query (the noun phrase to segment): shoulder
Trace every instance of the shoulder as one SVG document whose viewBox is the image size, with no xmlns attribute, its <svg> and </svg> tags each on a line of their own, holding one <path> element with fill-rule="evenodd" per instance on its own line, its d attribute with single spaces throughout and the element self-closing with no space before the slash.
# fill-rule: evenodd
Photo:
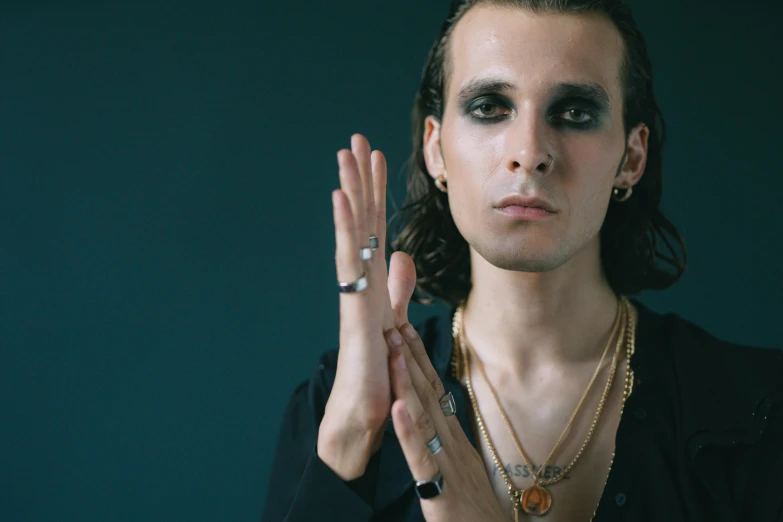
<svg viewBox="0 0 783 522">
<path fill-rule="evenodd" d="M 688 377 L 699 386 L 729 388 L 740 387 L 750 393 L 756 395 L 775 392 L 783 380 L 783 351 L 775 348 L 766 348 L 727 341 L 719 338 L 702 327 L 678 315 L 670 313 L 662 317 L 667 321 L 671 344 L 671 354 L 675 365 L 688 373 Z"/>
<path fill-rule="evenodd" d="M 746 429 L 759 430 L 759 413 L 762 420 L 765 412 L 783 401 L 783 350 L 730 342 L 719 338 L 702 327 L 674 313 L 659 314 L 635 302 L 640 313 L 640 329 L 645 321 L 648 333 L 653 330 L 666 347 L 661 353 L 651 354 L 648 358 L 668 367 L 667 371 L 674 381 L 682 410 L 684 428 L 686 432 Z M 657 346 L 650 352 L 658 352 Z"/>
<path fill-rule="evenodd" d="M 775 485 L 778 481 L 776 470 L 783 466 L 783 352 L 778 349 L 753 346 L 725 341 L 690 321 L 672 313 L 658 316 L 650 315 L 650 322 L 668 337 L 666 360 L 670 361 L 670 370 L 679 405 L 683 448 L 695 473 L 711 493 L 710 502 L 719 511 L 725 514 L 742 512 L 750 520 L 776 520 L 783 508 Z"/>
<path fill-rule="evenodd" d="M 726 341 L 717 337 L 702 327 L 673 313 L 669 313 L 664 316 L 668 321 L 671 330 L 674 353 L 682 359 L 693 359 L 697 358 L 707 363 L 714 369 L 729 369 L 740 378 L 754 377 L 755 371 L 783 367 L 783 351 L 773 348 L 765 348 Z"/>
</svg>

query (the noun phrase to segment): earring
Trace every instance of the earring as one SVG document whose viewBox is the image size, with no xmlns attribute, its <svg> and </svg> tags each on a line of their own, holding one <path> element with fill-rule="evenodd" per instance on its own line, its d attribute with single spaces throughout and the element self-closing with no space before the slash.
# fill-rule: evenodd
<svg viewBox="0 0 783 522">
<path fill-rule="evenodd" d="M 448 190 L 446 184 L 446 180 L 445 176 L 441 175 L 434 180 L 435 186 L 442 192 L 446 193 Z"/>
<path fill-rule="evenodd" d="M 623 202 L 627 200 L 631 197 L 633 190 L 633 186 L 629 186 L 623 190 L 625 191 L 621 192 L 623 189 L 619 187 L 613 187 L 612 199 L 618 202 Z"/>
</svg>

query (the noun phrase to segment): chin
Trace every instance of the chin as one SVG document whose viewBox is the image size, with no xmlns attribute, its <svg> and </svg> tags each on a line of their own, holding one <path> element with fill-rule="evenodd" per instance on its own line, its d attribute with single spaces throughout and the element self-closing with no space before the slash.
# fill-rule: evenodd
<svg viewBox="0 0 783 522">
<path fill-rule="evenodd" d="M 554 262 L 550 259 L 536 258 L 522 258 L 518 256 L 515 258 L 502 258 L 495 260 L 486 260 L 498 268 L 511 271 L 522 272 L 534 272 L 538 273 L 551 271 L 556 269 L 562 265 L 562 262 Z"/>
<path fill-rule="evenodd" d="M 474 247 L 477 253 L 492 266 L 506 270 L 526 272 L 546 272 L 554 270 L 563 265 L 568 259 L 567 255 L 555 248 L 544 248 L 540 246 L 528 245 L 520 245 L 515 248 L 509 248 L 509 244 L 501 245 L 486 245 Z"/>
</svg>

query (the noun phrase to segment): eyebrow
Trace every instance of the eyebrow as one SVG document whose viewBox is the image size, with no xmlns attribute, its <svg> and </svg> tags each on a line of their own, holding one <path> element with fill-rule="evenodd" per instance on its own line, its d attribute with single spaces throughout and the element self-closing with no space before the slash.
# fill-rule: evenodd
<svg viewBox="0 0 783 522">
<path fill-rule="evenodd" d="M 602 109 L 607 110 L 610 106 L 610 99 L 605 89 L 599 84 L 595 82 L 561 82 L 551 88 L 550 93 L 553 98 L 586 97 L 595 101 Z M 463 105 L 476 95 L 489 93 L 506 94 L 514 91 L 517 87 L 512 83 L 501 79 L 491 78 L 477 78 L 470 81 L 460 89 L 457 95 L 457 101 L 459 105 Z"/>
</svg>

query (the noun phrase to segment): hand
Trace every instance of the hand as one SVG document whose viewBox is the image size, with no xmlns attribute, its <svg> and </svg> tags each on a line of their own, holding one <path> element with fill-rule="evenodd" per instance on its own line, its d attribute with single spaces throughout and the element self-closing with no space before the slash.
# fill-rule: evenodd
<svg viewBox="0 0 783 522">
<path fill-rule="evenodd" d="M 396 256 L 392 256 L 388 281 L 385 254 L 386 230 L 386 194 L 387 170 L 384 155 L 379 151 L 370 152 L 370 145 L 364 136 L 356 134 L 351 137 L 351 150 L 340 150 L 337 155 L 341 188 L 332 193 L 336 246 L 335 260 L 338 281 L 355 281 L 366 271 L 368 287 L 359 293 L 340 293 L 340 310 L 339 351 L 335 381 L 319 428 L 317 452 L 322 461 L 344 480 L 351 480 L 363 475 L 370 457 L 379 447 L 384 427 L 390 414 L 391 398 L 388 363 L 388 348 L 383 336 L 383 331 L 408 320 L 404 315 L 396 314 L 391 308 L 388 283 L 395 288 L 397 298 L 408 302 L 415 286 L 415 269 L 412 280 L 399 281 L 399 267 Z M 379 245 L 368 262 L 360 259 L 360 248 L 369 246 L 369 235 L 377 236 Z"/>
<path fill-rule="evenodd" d="M 440 472 L 443 478 L 443 489 L 441 494 L 435 498 L 420 500 L 423 514 L 427 522 L 480 521 L 507 521 L 508 517 L 498 502 L 491 485 L 481 457 L 469 441 L 455 416 L 445 416 L 440 406 L 440 399 L 446 394 L 443 385 L 428 357 L 421 339 L 409 323 L 401 328 L 403 335 L 396 328 L 384 332 L 392 354 L 390 365 L 392 389 L 395 397 L 392 407 L 392 417 L 395 431 L 414 479 L 418 481 L 430 480 Z M 426 444 L 437 434 L 442 442 L 442 449 L 434 456 Z"/>
</svg>

